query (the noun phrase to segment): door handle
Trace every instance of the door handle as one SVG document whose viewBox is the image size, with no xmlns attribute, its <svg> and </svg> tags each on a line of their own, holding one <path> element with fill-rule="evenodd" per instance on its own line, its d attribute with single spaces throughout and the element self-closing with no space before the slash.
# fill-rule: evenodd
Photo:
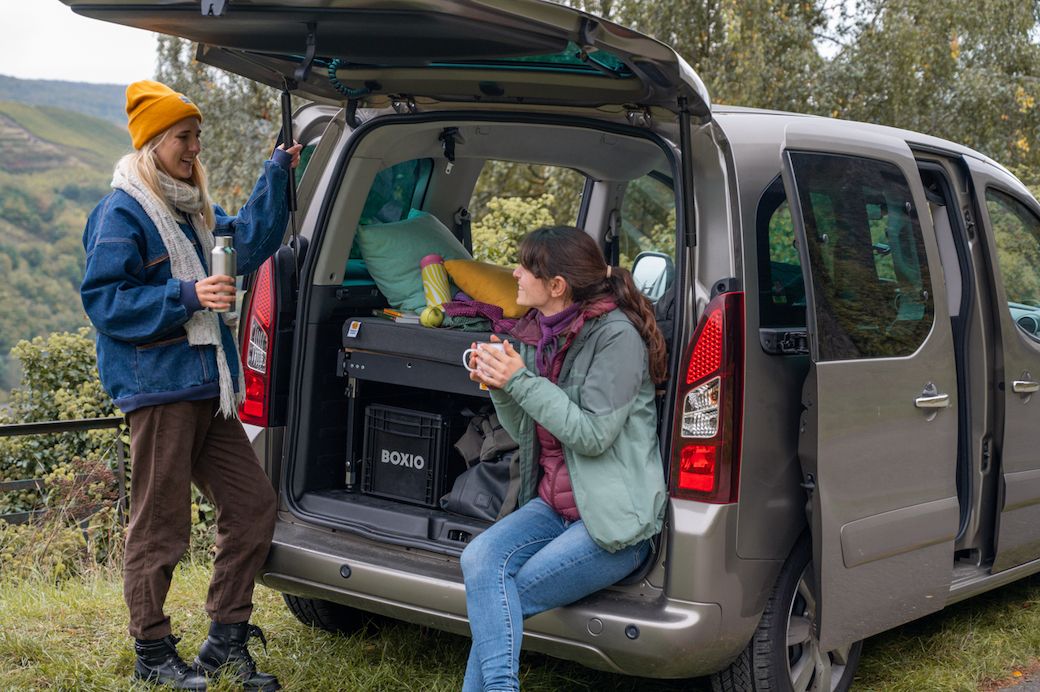
<svg viewBox="0 0 1040 692">
<path fill-rule="evenodd" d="M 916 407 L 926 409 L 946 408 L 950 406 L 950 398 L 949 394 L 937 394 L 933 395 L 924 395 L 917 397 L 914 401 Z"/>
<path fill-rule="evenodd" d="M 1040 390 L 1040 382 L 1028 380 L 1013 380 L 1013 392 L 1025 394 L 1034 393 Z"/>
</svg>

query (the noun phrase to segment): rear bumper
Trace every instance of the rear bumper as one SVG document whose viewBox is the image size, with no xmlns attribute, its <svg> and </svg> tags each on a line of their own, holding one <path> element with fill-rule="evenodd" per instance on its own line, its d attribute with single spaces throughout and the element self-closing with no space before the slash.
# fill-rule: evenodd
<svg viewBox="0 0 1040 692">
<path fill-rule="evenodd" d="M 573 605 L 534 616 L 525 623 L 524 648 L 579 662 L 588 667 L 643 677 L 680 678 L 699 676 L 721 669 L 738 654 L 748 640 L 747 617 L 730 618 L 729 627 L 724 627 L 722 607 L 716 603 L 690 601 L 667 597 L 652 574 L 640 584 L 606 590 Z M 331 601 L 442 630 L 468 635 L 464 587 L 457 559 L 378 543 L 357 535 L 295 523 L 284 513 L 278 523 L 269 560 L 257 577 L 259 582 L 278 591 Z"/>
</svg>

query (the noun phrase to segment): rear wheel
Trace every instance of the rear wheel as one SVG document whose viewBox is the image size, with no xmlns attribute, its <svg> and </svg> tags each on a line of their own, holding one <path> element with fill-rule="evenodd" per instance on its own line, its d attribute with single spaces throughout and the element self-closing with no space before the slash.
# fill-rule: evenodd
<svg viewBox="0 0 1040 692">
<path fill-rule="evenodd" d="M 305 625 L 343 634 L 349 634 L 364 628 L 373 622 L 373 615 L 363 611 L 336 603 L 318 599 L 314 599 L 288 594 L 283 594 L 283 598 L 288 608 L 297 619 Z"/>
<path fill-rule="evenodd" d="M 781 571 L 760 622 L 749 645 L 728 668 L 711 676 L 714 692 L 844 692 L 849 689 L 860 657 L 863 642 L 857 642 L 844 650 L 821 652 L 813 625 L 815 619 L 817 603 L 813 588 L 810 540 L 802 539 L 797 545 Z"/>
</svg>

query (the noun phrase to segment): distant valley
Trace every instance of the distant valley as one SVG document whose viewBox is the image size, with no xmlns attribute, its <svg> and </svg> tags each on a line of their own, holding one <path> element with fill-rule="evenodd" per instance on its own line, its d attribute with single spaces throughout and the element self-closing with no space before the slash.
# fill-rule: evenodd
<svg viewBox="0 0 1040 692">
<path fill-rule="evenodd" d="M 17 79 L 0 76 L 0 278 L 0 390 L 17 383 L 17 373 L 8 359 L 9 350 L 19 340 L 88 325 L 79 300 L 79 288 L 85 259 L 80 239 L 88 213 L 108 191 L 114 162 L 131 148 L 124 124 L 123 86 Z"/>
</svg>

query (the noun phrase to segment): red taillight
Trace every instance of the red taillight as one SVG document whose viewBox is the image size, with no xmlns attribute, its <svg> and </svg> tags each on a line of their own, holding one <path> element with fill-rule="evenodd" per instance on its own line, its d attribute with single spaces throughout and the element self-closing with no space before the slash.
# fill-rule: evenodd
<svg viewBox="0 0 1040 692">
<path fill-rule="evenodd" d="M 723 308 L 719 306 L 707 313 L 702 320 L 699 337 L 695 340 L 693 349 L 687 369 L 686 384 L 692 384 L 718 371 L 722 360 L 723 332 Z"/>
<path fill-rule="evenodd" d="M 672 496 L 715 503 L 728 503 L 737 501 L 743 386 L 744 309 L 743 292 L 719 294 L 707 306 L 687 351 L 686 377 L 678 393 L 671 467 Z"/>
<path fill-rule="evenodd" d="M 245 313 L 245 328 L 242 334 L 241 354 L 245 384 L 245 399 L 238 409 L 242 422 L 264 427 L 268 425 L 270 410 L 271 378 L 271 363 L 276 323 L 274 279 L 273 274 L 273 257 L 261 265 L 249 297 L 248 309 Z"/>
<path fill-rule="evenodd" d="M 713 490 L 715 485 L 716 466 L 718 447 L 705 445 L 686 445 L 680 451 L 679 488 L 701 492 L 709 492 Z"/>
</svg>

